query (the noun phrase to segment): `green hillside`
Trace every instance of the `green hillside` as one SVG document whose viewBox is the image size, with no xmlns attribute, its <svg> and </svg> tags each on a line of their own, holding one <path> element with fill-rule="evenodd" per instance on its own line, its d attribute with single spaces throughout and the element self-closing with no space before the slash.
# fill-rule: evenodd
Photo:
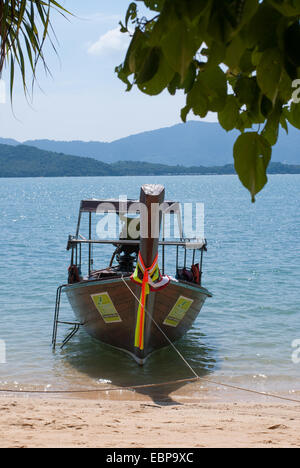
<svg viewBox="0 0 300 468">
<path fill-rule="evenodd" d="M 33 147 L 21 145 L 17 146 L 4 145 L 0 145 L 0 178 L 33 177 L 73 177 L 96 176 L 124 176 L 147 175 L 202 175 L 217 174 L 222 175 L 231 174 L 235 174 L 234 166 L 230 164 L 224 166 L 208 167 L 200 166 L 186 167 L 177 165 L 173 166 L 133 161 L 121 161 L 111 164 L 107 164 L 94 159 L 68 155 L 60 153 L 55 153 L 42 150 Z M 269 169 L 269 173 L 276 174 L 300 174 L 300 165 L 287 165 L 279 163 L 271 163 Z"/>
<path fill-rule="evenodd" d="M 83 176 L 103 176 L 111 174 L 111 170 L 110 165 L 97 161 L 93 159 L 48 152 L 32 147 L 20 145 L 18 146 L 0 145 L 0 177 L 40 177 Z"/>
</svg>

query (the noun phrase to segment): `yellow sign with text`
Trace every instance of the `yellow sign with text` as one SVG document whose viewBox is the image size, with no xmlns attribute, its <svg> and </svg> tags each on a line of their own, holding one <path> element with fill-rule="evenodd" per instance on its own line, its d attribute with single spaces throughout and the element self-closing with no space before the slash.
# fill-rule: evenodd
<svg viewBox="0 0 300 468">
<path fill-rule="evenodd" d="M 187 313 L 191 306 L 194 301 L 191 299 L 187 298 L 183 296 L 180 296 L 176 303 L 169 314 L 165 320 L 163 324 L 166 325 L 173 327 L 177 327 L 183 319 Z"/>
<path fill-rule="evenodd" d="M 104 322 L 108 324 L 122 322 L 122 320 L 117 311 L 108 293 L 104 292 L 104 293 L 91 295 L 91 297 L 96 307 L 104 321 Z"/>
</svg>

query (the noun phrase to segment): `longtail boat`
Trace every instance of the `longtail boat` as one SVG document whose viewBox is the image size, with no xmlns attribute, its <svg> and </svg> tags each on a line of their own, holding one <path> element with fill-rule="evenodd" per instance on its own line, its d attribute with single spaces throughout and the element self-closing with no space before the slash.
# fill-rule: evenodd
<svg viewBox="0 0 300 468">
<path fill-rule="evenodd" d="M 141 189 L 139 200 L 82 200 L 80 207 L 76 235 L 69 237 L 67 249 L 71 252 L 71 263 L 69 268 L 68 283 L 59 287 L 57 295 L 53 334 L 53 347 L 56 343 L 57 329 L 59 323 L 70 323 L 59 321 L 59 307 L 61 292 L 65 293 L 77 319 L 73 324 L 74 328 L 63 344 L 67 342 L 78 330 L 81 325 L 94 339 L 130 354 L 138 364 L 143 365 L 151 353 L 180 339 L 192 326 L 210 292 L 202 286 L 203 255 L 207 248 L 206 240 L 202 239 L 188 240 L 183 237 L 175 240 L 165 240 L 165 219 L 168 214 L 175 215 L 180 226 L 182 221 L 180 203 L 165 201 L 165 188 L 160 185 L 144 185 Z M 101 215 L 113 213 L 124 223 L 121 235 L 116 239 L 92 239 L 93 215 Z M 107 248 L 113 248 L 111 260 L 104 269 L 94 269 L 95 249 L 100 245 L 107 255 Z M 165 275 L 166 264 L 170 264 L 167 255 L 172 248 L 170 259 L 176 261 L 174 276 Z M 81 234 L 82 219 L 84 214 L 88 214 L 87 238 Z M 82 276 L 83 260 L 83 251 L 87 246 L 87 276 Z M 191 266 L 187 265 L 189 256 L 191 256 Z M 199 253 L 199 263 L 195 260 Z"/>
</svg>

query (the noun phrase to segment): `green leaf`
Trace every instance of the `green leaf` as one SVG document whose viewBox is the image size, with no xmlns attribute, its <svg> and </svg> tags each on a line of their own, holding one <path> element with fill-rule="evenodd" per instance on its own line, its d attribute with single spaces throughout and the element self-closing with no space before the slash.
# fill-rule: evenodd
<svg viewBox="0 0 300 468">
<path fill-rule="evenodd" d="M 256 12 L 259 6 L 259 0 L 230 0 L 224 1 L 216 0 L 214 3 L 213 10 L 214 14 L 211 16 L 214 20 L 213 24 L 218 22 L 216 32 L 226 40 L 227 36 L 229 38 L 239 33 L 243 26 L 249 22 Z M 220 27 L 220 31 L 218 31 L 218 27 Z"/>
<path fill-rule="evenodd" d="M 237 140 L 234 146 L 234 151 L 235 169 L 243 185 L 250 191 L 252 198 L 252 202 L 255 202 L 255 195 L 260 192 L 267 183 L 267 169 L 271 159 L 272 150 L 270 145 L 264 137 L 255 132 L 249 132 L 241 135 Z"/>
<path fill-rule="evenodd" d="M 165 0 L 136 0 L 139 1 L 143 1 L 144 5 L 154 11 L 161 11 L 165 2 Z"/>
<path fill-rule="evenodd" d="M 287 109 L 285 112 L 285 116 L 290 123 L 290 124 L 294 126 L 295 128 L 300 129 L 300 103 L 292 103 L 289 112 Z"/>
<path fill-rule="evenodd" d="M 240 114 L 237 122 L 236 127 L 239 131 L 244 132 L 246 128 L 247 129 L 251 129 L 253 124 L 253 122 L 251 116 L 250 116 L 248 111 L 245 111 Z"/>
<path fill-rule="evenodd" d="M 145 35 L 137 27 L 133 36 L 125 57 L 124 63 L 115 68 L 115 72 L 117 73 L 120 80 L 124 82 L 127 86 L 127 91 L 130 91 L 134 85 L 129 81 L 129 77 L 138 70 L 138 67 L 142 65 L 145 57 L 144 53 L 140 53 L 144 46 L 144 39 Z M 139 54 L 141 58 L 140 62 L 138 62 L 137 57 Z"/>
<path fill-rule="evenodd" d="M 274 106 L 274 104 L 278 94 L 283 68 L 282 56 L 280 50 L 276 49 L 269 49 L 264 52 L 259 63 L 257 67 L 257 81 L 262 91 L 272 102 Z"/>
<path fill-rule="evenodd" d="M 226 53 L 225 58 L 224 60 L 227 66 L 232 70 L 238 69 L 238 68 L 241 58 L 244 54 L 246 45 L 240 35 L 237 35 L 226 48 Z"/>
<path fill-rule="evenodd" d="M 300 15 L 300 1 L 298 0 L 268 0 L 271 5 L 275 8 L 282 14 L 288 17 L 294 16 L 296 15 Z"/>
<path fill-rule="evenodd" d="M 190 65 L 190 66 L 182 83 L 179 84 L 179 87 L 185 90 L 185 93 L 188 93 L 192 88 L 195 82 L 197 75 L 197 69 L 194 61 Z"/>
<path fill-rule="evenodd" d="M 183 114 L 184 116 L 188 108 L 190 110 L 192 109 L 195 115 L 197 115 L 202 118 L 206 117 L 209 110 L 209 100 L 204 88 L 203 87 L 201 82 L 197 81 L 187 96 L 187 105 Z"/>
<path fill-rule="evenodd" d="M 126 29 L 128 29 L 128 25 L 130 20 L 132 21 L 136 19 L 137 17 L 137 7 L 136 3 L 132 2 L 133 3 L 130 3 L 129 7 L 128 7 L 125 19 L 125 23 Z"/>
<path fill-rule="evenodd" d="M 252 123 L 263 123 L 265 119 L 261 112 L 261 105 L 262 95 L 255 76 L 250 78 L 241 75 L 237 80 L 234 89 L 234 91 L 241 106 L 245 104 L 247 108 L 248 118 L 250 118 Z"/>
<path fill-rule="evenodd" d="M 268 117 L 267 122 L 263 130 L 262 134 L 268 141 L 272 146 L 276 144 L 278 139 L 279 133 L 279 128 L 282 111 L 282 106 L 279 101 L 278 103 L 277 101 L 276 105 L 269 116 Z"/>
<path fill-rule="evenodd" d="M 167 33 L 161 42 L 162 50 L 166 59 L 175 72 L 178 72 L 183 80 L 188 69 L 200 45 L 196 34 L 193 29 L 189 29 L 183 21 L 177 21 Z"/>
<path fill-rule="evenodd" d="M 300 29 L 299 20 L 298 20 L 290 26 L 289 27 L 285 32 L 285 38 L 284 36 L 285 46 L 285 53 L 286 53 L 289 60 L 294 66 L 299 67 L 300 65 L 300 51 L 299 47 L 300 39 Z"/>
<path fill-rule="evenodd" d="M 160 50 L 156 47 L 150 49 L 146 55 L 145 58 L 144 62 L 140 70 L 137 74 L 137 82 L 138 84 L 142 84 L 149 81 L 154 77 L 157 72 L 159 68 L 161 56 L 161 54 Z"/>
<path fill-rule="evenodd" d="M 132 39 L 126 56 L 124 65 L 130 73 L 138 73 L 144 64 L 145 57 L 145 53 L 149 52 L 149 48 L 145 42 L 145 34 L 138 28 L 136 28 L 135 32 Z"/>
<path fill-rule="evenodd" d="M 211 46 L 210 44 L 206 52 L 208 59 L 207 63 L 206 68 L 212 67 L 216 68 L 215 67 L 224 62 L 225 55 L 226 51 L 226 47 L 225 44 L 221 44 L 215 41 L 212 41 Z"/>
<path fill-rule="evenodd" d="M 241 105 L 245 104 L 250 107 L 259 97 L 259 90 L 255 76 L 251 78 L 240 75 L 237 80 L 234 89 L 234 91 Z"/>
<path fill-rule="evenodd" d="M 227 89 L 227 83 L 225 73 L 218 67 L 210 68 L 198 73 L 197 79 L 187 95 L 187 108 L 184 109 L 183 116 L 186 117 L 185 115 L 186 109 L 193 110 L 194 114 L 204 118 L 209 111 L 217 112 L 222 111 L 226 103 Z"/>
<path fill-rule="evenodd" d="M 286 116 L 285 118 L 285 110 L 284 108 L 282 115 L 281 113 L 280 124 L 281 126 L 286 132 L 287 135 L 289 132 Z"/>
<path fill-rule="evenodd" d="M 236 2 L 237 6 L 236 5 L 237 10 L 236 14 L 240 16 L 239 19 L 239 29 L 243 27 L 244 25 L 249 23 L 258 10 L 260 1 L 258 0 L 241 0 L 238 2 Z"/>
<path fill-rule="evenodd" d="M 191 107 L 187 105 L 187 106 L 184 107 L 181 111 L 181 118 L 184 123 L 186 123 L 187 119 L 187 117 L 190 111 L 191 111 Z"/>
<path fill-rule="evenodd" d="M 219 112 L 218 116 L 219 120 L 219 121 L 222 126 L 226 131 L 230 131 L 236 128 L 237 122 L 239 118 L 239 106 L 236 99 L 234 95 L 229 95 L 226 100 L 226 104 L 223 110 Z"/>
<path fill-rule="evenodd" d="M 176 72 L 173 78 L 170 82 L 168 86 L 168 90 L 171 95 L 175 95 L 177 90 L 180 88 L 181 82 L 181 78 L 179 74 L 177 73 Z"/>
<path fill-rule="evenodd" d="M 211 67 L 199 73 L 198 77 L 198 81 L 202 89 L 202 93 L 206 95 L 209 101 L 209 110 L 213 112 L 218 112 L 222 111 L 226 103 L 227 91 L 227 79 L 225 74 L 219 66 L 212 68 Z"/>
<path fill-rule="evenodd" d="M 239 63 L 239 67 L 242 72 L 248 75 L 250 75 L 255 69 L 255 65 L 254 65 L 252 60 L 253 56 L 253 53 L 251 49 L 246 49 L 240 59 Z"/>
<path fill-rule="evenodd" d="M 261 112 L 263 116 L 267 118 L 272 112 L 273 110 L 273 105 L 271 101 L 264 95 L 263 94 L 261 101 Z"/>
<path fill-rule="evenodd" d="M 282 70 L 281 78 L 279 83 L 278 96 L 282 102 L 289 102 L 292 98 L 293 90 L 292 81 L 286 70 Z"/>
<path fill-rule="evenodd" d="M 140 75 L 137 76 L 137 84 L 139 89 L 143 92 L 147 94 L 152 96 L 160 94 L 164 89 L 168 87 L 174 76 L 174 72 L 168 64 L 163 58 L 162 52 L 158 48 L 156 51 L 158 57 L 154 59 L 153 68 L 150 67 L 149 73 L 145 73 L 141 82 Z M 145 81 L 146 76 L 151 77 L 149 80 Z"/>
<path fill-rule="evenodd" d="M 261 3 L 256 13 L 251 20 L 245 27 L 245 31 L 244 31 L 246 43 L 248 48 L 256 48 L 262 52 L 269 48 L 274 48 L 278 45 L 278 41 L 277 30 L 282 18 L 279 12 L 277 11 L 264 1 L 265 2 Z"/>
</svg>

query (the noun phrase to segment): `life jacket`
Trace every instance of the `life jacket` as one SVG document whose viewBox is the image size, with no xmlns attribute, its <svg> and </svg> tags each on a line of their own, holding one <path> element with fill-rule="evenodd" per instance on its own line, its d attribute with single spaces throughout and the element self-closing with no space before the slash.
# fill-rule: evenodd
<svg viewBox="0 0 300 468">
<path fill-rule="evenodd" d="M 189 282 L 193 282 L 194 278 L 193 274 L 190 270 L 186 268 L 182 268 L 177 271 L 177 276 L 175 277 L 179 280 L 181 280 Z"/>
<path fill-rule="evenodd" d="M 179 280 L 186 281 L 192 283 L 194 283 L 200 285 L 201 281 L 200 275 L 199 264 L 195 264 L 197 265 L 192 265 L 191 269 L 185 268 L 178 269 L 176 277 Z"/>
<path fill-rule="evenodd" d="M 68 269 L 68 284 L 73 284 L 77 283 L 81 281 L 80 274 L 78 267 L 74 265 L 70 265 L 70 266 Z"/>
<path fill-rule="evenodd" d="M 197 265 L 192 265 L 191 269 L 193 274 L 193 280 L 196 284 L 200 285 L 201 280 L 200 275 L 200 273 L 199 264 L 195 264 Z"/>
</svg>

